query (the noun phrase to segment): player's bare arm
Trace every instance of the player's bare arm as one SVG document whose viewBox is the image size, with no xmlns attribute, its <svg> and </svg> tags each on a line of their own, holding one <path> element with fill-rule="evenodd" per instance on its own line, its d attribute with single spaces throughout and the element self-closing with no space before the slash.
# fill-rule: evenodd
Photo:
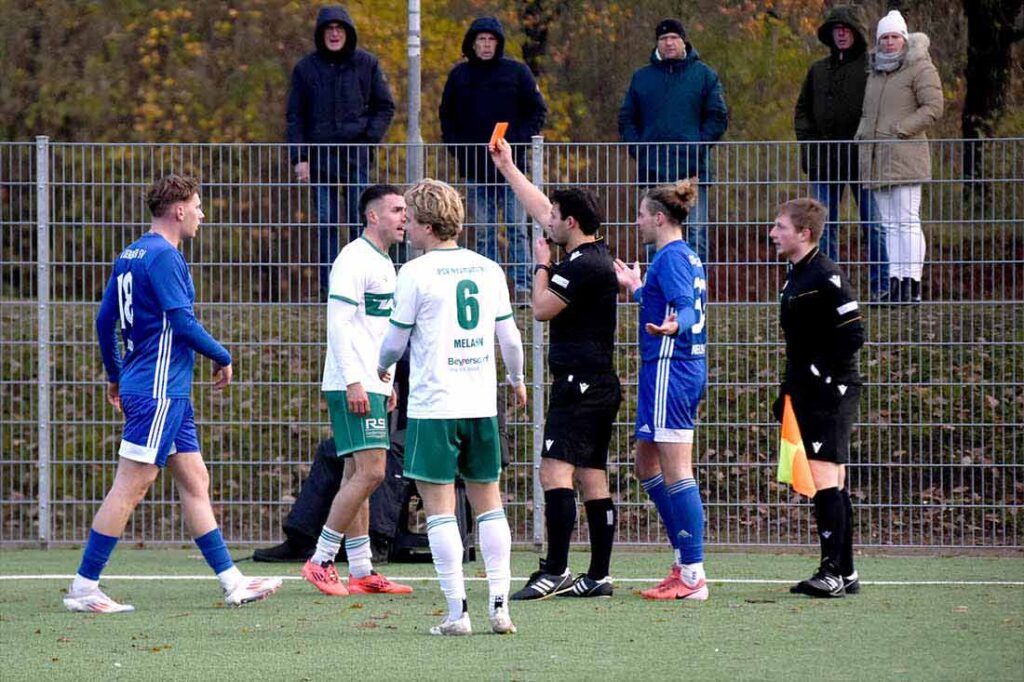
<svg viewBox="0 0 1024 682">
<path fill-rule="evenodd" d="M 642 280 L 640 268 L 638 260 L 632 266 L 628 266 L 625 262 L 620 259 L 615 259 L 615 271 L 619 286 L 631 296 L 642 286 Z"/>
<path fill-rule="evenodd" d="M 517 407 L 524 408 L 528 405 L 528 397 L 525 382 L 522 382 L 512 387 L 516 400 Z"/>
<path fill-rule="evenodd" d="M 107 391 L 107 402 L 116 409 L 118 413 L 123 413 L 119 391 L 119 382 L 108 382 Z"/>
<path fill-rule="evenodd" d="M 674 336 L 678 334 L 679 328 L 679 324 L 677 320 L 677 313 L 671 311 L 660 325 L 656 325 L 652 323 L 645 324 L 645 331 L 649 334 L 657 336 Z"/>
<path fill-rule="evenodd" d="M 213 373 L 214 389 L 217 390 L 223 390 L 231 383 L 233 375 L 233 366 L 230 364 L 223 366 L 215 364 Z"/>
<path fill-rule="evenodd" d="M 370 410 L 370 404 L 369 397 L 361 382 L 355 382 L 347 386 L 346 393 L 348 409 L 353 414 L 361 416 L 369 414 Z"/>
</svg>

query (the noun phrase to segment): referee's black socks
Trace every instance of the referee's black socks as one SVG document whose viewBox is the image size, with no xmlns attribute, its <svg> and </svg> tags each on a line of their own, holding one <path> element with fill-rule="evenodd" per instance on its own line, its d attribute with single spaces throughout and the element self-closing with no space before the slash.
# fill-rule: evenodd
<svg viewBox="0 0 1024 682">
<path fill-rule="evenodd" d="M 822 555 L 822 565 L 832 573 L 839 574 L 841 565 L 841 555 L 845 540 L 846 532 L 846 508 L 841 494 L 837 486 L 817 491 L 813 499 Z"/>
<path fill-rule="evenodd" d="M 844 507 L 845 529 L 841 551 L 839 567 L 843 576 L 851 576 L 854 572 L 853 549 L 853 526 L 852 501 L 848 489 L 844 488 L 840 493 L 842 498 Z"/>
<path fill-rule="evenodd" d="M 545 519 L 547 527 L 548 541 L 548 550 L 545 562 L 545 572 L 556 575 L 561 575 L 566 571 L 571 536 L 576 523 L 576 500 L 574 490 L 570 488 L 556 488 L 545 491 Z"/>
<path fill-rule="evenodd" d="M 609 575 L 611 554 L 616 526 L 616 509 L 611 497 L 585 501 L 585 507 L 590 534 L 591 550 L 590 564 L 587 575 L 594 580 L 601 580 Z"/>
</svg>

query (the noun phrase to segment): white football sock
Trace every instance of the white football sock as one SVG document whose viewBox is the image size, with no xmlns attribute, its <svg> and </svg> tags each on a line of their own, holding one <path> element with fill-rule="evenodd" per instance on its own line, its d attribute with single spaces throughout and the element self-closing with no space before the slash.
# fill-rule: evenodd
<svg viewBox="0 0 1024 682">
<path fill-rule="evenodd" d="M 682 581 L 687 585 L 694 586 L 701 580 L 705 578 L 704 568 L 702 562 L 690 564 L 680 564 Z"/>
<path fill-rule="evenodd" d="M 329 528 L 325 525 L 322 529 L 321 533 L 317 542 L 316 550 L 312 558 L 312 562 L 323 565 L 328 562 L 333 562 L 341 546 L 344 534 Z"/>
<path fill-rule="evenodd" d="M 368 535 L 353 537 L 346 537 L 345 542 L 346 553 L 348 558 L 349 570 L 350 575 L 357 578 L 363 578 L 369 576 L 373 570 L 371 556 L 371 550 L 370 539 Z"/>
<path fill-rule="evenodd" d="M 80 595 L 84 593 L 90 593 L 99 589 L 99 581 L 86 578 L 80 575 L 76 574 L 69 592 L 74 595 Z"/>
<path fill-rule="evenodd" d="M 489 589 L 489 597 L 488 606 L 489 614 L 493 615 L 495 604 L 499 598 L 501 606 L 508 606 L 508 595 L 511 575 L 510 568 L 511 532 L 503 509 L 499 508 L 477 516 L 477 524 L 480 546 L 483 556 Z"/>
<path fill-rule="evenodd" d="M 464 549 L 455 515 L 435 515 L 427 518 L 428 538 L 436 571 L 449 608 L 448 620 L 455 620 L 461 617 L 466 596 L 463 568 L 462 562 Z"/>
<path fill-rule="evenodd" d="M 217 574 L 218 579 L 222 588 L 226 591 L 230 591 L 240 582 L 245 578 L 237 567 L 237 566 L 233 566 Z"/>
</svg>

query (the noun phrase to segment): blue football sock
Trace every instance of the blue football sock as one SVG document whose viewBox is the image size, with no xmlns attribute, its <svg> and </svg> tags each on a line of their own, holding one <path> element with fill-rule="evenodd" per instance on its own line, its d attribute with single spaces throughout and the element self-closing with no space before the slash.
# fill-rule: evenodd
<svg viewBox="0 0 1024 682">
<path fill-rule="evenodd" d="M 117 537 L 105 535 L 91 529 L 77 574 L 83 577 L 95 581 L 99 580 L 100 574 L 107 563 L 118 541 Z"/>
<path fill-rule="evenodd" d="M 680 564 L 691 564 L 703 562 L 704 513 L 699 490 L 694 478 L 686 478 L 667 486 L 668 494 L 678 540 L 678 544 L 674 545 L 678 550 Z"/>
<path fill-rule="evenodd" d="M 209 566 L 217 575 L 229 569 L 234 565 L 221 532 L 217 527 L 202 536 L 194 539 Z"/>
<path fill-rule="evenodd" d="M 674 549 L 678 549 L 678 540 L 668 492 L 664 482 L 663 474 L 659 473 L 655 476 L 641 481 L 641 485 L 653 502 L 664 525 L 671 545 Z"/>
</svg>

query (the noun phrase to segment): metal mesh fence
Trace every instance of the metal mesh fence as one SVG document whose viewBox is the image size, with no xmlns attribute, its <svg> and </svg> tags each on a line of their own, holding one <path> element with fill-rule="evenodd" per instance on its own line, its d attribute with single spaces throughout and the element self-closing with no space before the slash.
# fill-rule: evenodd
<svg viewBox="0 0 1024 682">
<path fill-rule="evenodd" d="M 172 171 L 199 175 L 206 217 L 198 237 L 182 247 L 197 286 L 196 316 L 234 354 L 236 380 L 226 393 L 212 392 L 206 361 L 198 361 L 193 398 L 216 511 L 231 543 L 275 542 L 319 442 L 330 434 L 319 386 L 326 334 L 321 289 L 321 241 L 332 237 L 318 217 L 334 200 L 341 244 L 348 238 L 348 194 L 357 194 L 364 177 L 321 190 L 296 180 L 286 145 L 68 144 L 41 139 L 35 143 L 0 143 L 0 288 L 0 543 L 80 543 L 114 475 L 121 422 L 108 404 L 93 322 L 112 260 L 150 224 L 141 195 L 154 178 Z M 868 546 L 1018 547 L 1024 544 L 1024 214 L 1024 139 L 931 141 L 933 179 L 923 185 L 920 212 L 927 244 L 920 305 L 868 305 L 873 257 L 849 187 L 841 203 L 836 234 L 837 257 L 862 299 L 869 339 L 859 358 L 865 386 L 853 441 L 849 485 L 856 503 L 856 542 Z M 780 202 L 813 191 L 802 172 L 796 142 L 732 142 L 713 144 L 706 197 L 709 288 L 709 381 L 695 447 L 698 482 L 707 505 L 708 543 L 736 545 L 802 545 L 814 543 L 810 506 L 774 480 L 779 433 L 769 414 L 783 364 L 776 299 L 786 270 L 766 236 Z M 639 191 L 635 158 L 625 145 L 537 143 L 523 156 L 546 190 L 565 185 L 590 187 L 600 196 L 612 252 L 627 261 L 648 259 L 634 226 Z M 399 146 L 339 149 L 347 158 L 371 156 L 364 182 L 406 183 L 412 166 L 454 185 L 468 196 L 467 246 L 489 232 L 499 234 L 500 259 L 511 274 L 530 259 L 506 224 L 523 218 L 484 212 L 482 183 L 466 181 L 448 148 L 428 144 L 420 150 Z M 638 369 L 635 306 L 620 304 L 616 362 L 626 396 L 613 433 L 609 473 L 620 516 L 618 541 L 638 544 L 660 542 L 660 523 L 632 473 L 632 434 Z M 516 542 L 539 540 L 540 503 L 534 488 L 536 438 L 543 424 L 540 411 L 516 412 L 505 402 L 512 459 L 502 484 Z M 124 537 L 134 541 L 179 543 L 189 539 L 169 477 L 161 477 L 133 517 Z M 529 370 L 543 387 L 545 327 L 519 307 Z M 583 522 L 576 541 L 587 539 Z"/>
</svg>

